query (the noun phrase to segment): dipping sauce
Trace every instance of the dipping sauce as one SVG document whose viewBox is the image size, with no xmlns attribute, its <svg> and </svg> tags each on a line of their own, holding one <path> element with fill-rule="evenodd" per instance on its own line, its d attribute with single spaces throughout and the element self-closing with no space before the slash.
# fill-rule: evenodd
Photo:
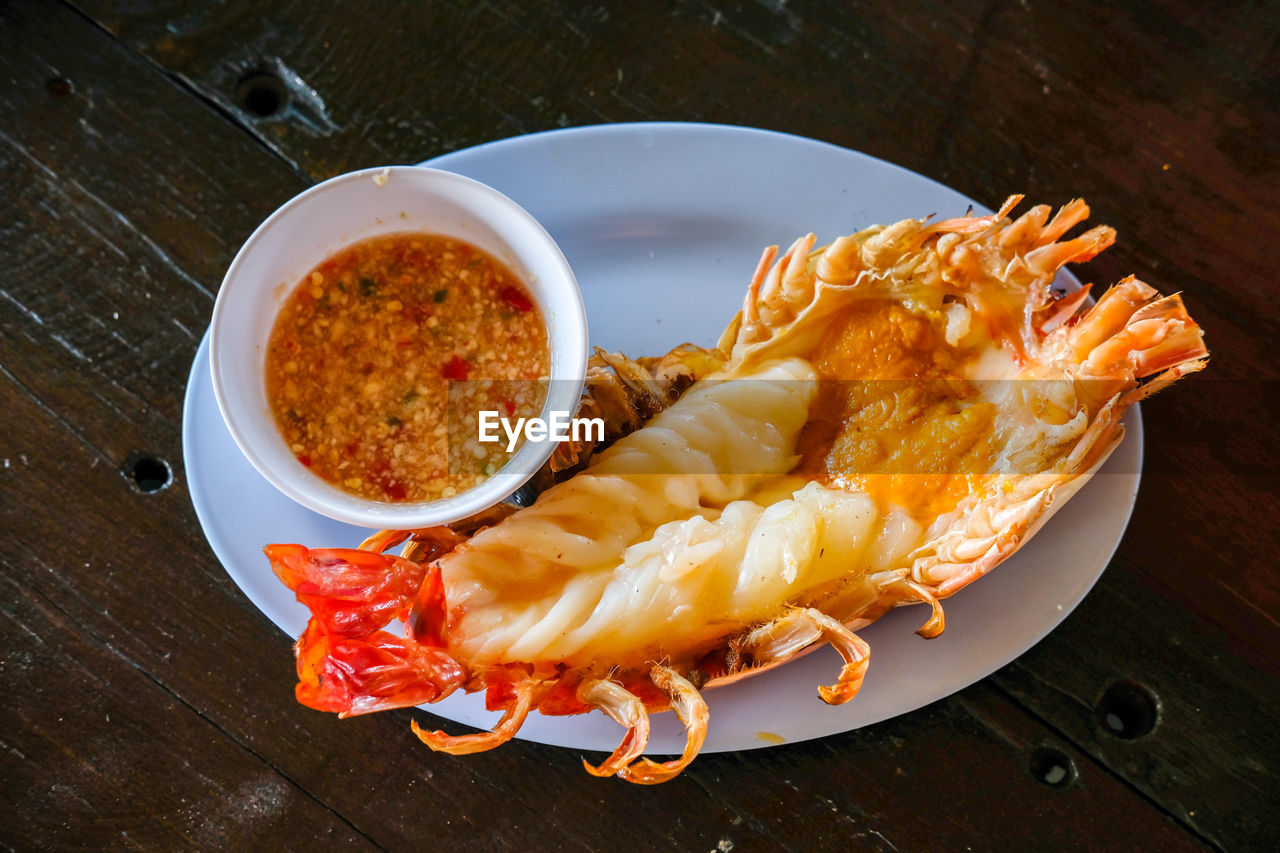
<svg viewBox="0 0 1280 853">
<path fill-rule="evenodd" d="M 538 416 L 545 396 L 550 357 L 545 322 L 522 283 L 498 259 L 465 242 L 441 235 L 406 233 L 377 237 L 354 244 L 326 259 L 303 279 L 281 309 L 270 336 L 265 367 L 268 398 L 280 432 L 299 461 L 316 474 L 350 494 L 381 501 L 428 501 L 452 496 L 479 483 L 509 459 L 504 443 L 479 443 L 474 426 L 478 410 L 490 409 L 510 418 Z"/>
</svg>

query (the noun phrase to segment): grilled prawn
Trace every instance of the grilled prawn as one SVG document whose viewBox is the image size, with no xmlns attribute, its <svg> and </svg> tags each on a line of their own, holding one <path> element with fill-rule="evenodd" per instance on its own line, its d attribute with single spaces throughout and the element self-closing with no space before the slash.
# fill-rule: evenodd
<svg viewBox="0 0 1280 853">
<path fill-rule="evenodd" d="M 1124 408 L 1206 364 L 1202 334 L 1179 300 L 1128 277 L 1086 308 L 1087 288 L 1065 295 L 1050 288 L 1061 265 L 1091 258 L 1115 240 L 1106 226 L 1065 237 L 1089 212 L 1080 200 L 1056 212 L 1040 205 L 1011 220 L 1014 196 L 994 215 L 871 227 L 814 252 L 810 234 L 780 256 L 768 249 L 752 279 L 744 306 L 713 351 L 682 347 L 659 361 L 599 356 L 583 404 L 623 435 L 605 449 L 577 448 L 558 462 L 572 471 L 523 510 L 494 512 L 454 528 L 378 533 L 356 550 L 268 546 L 272 568 L 313 614 L 297 646 L 300 702 L 345 716 L 436 701 L 456 690 L 486 690 L 486 704 L 505 713 L 492 732 L 461 736 L 412 728 L 430 748 L 458 754 L 491 748 L 513 737 L 529 713 L 570 714 L 600 709 L 627 729 L 617 750 L 589 772 L 653 784 L 677 775 L 698 754 L 709 720 L 700 689 L 781 664 L 818 643 L 830 643 L 844 664 L 817 693 L 832 705 L 853 699 L 867 671 L 870 649 L 854 632 L 896 605 L 926 602 L 932 611 L 919 633 L 933 638 L 945 627 L 941 601 L 1007 559 L 1087 479 L 1121 438 Z M 688 731 L 684 755 L 663 764 L 644 758 L 650 712 L 673 708 Z M 401 557 L 383 553 L 404 542 Z"/>
</svg>

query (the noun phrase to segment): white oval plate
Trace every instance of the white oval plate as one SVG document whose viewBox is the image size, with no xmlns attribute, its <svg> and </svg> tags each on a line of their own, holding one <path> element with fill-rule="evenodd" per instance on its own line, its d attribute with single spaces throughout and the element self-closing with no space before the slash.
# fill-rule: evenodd
<svg viewBox="0 0 1280 853">
<path fill-rule="evenodd" d="M 517 137 L 445 155 L 423 164 L 460 173 L 494 186 L 531 212 L 561 245 L 582 287 L 593 344 L 632 355 L 659 354 L 684 341 L 710 346 L 740 306 L 746 285 L 764 245 L 786 244 L 812 229 L 822 243 L 866 226 L 934 213 L 945 218 L 988 209 L 932 180 L 860 153 L 808 139 L 734 126 L 654 123 L 596 126 Z M 1142 452 L 1141 418 L 1135 406 L 1126 417 L 1128 436 L 1106 465 L 1030 544 L 992 574 L 945 602 L 948 626 L 943 636 L 927 642 L 912 633 L 928 616 L 923 608 L 900 608 L 860 633 L 872 647 L 871 667 L 860 694 L 846 706 L 828 707 L 817 696 L 816 687 L 833 679 L 841 662 L 828 648 L 771 672 L 705 693 L 712 715 L 705 751 L 742 750 L 840 733 L 911 711 L 970 685 L 1015 659 L 1060 623 L 1097 581 L 1122 537 L 1137 494 Z M 261 548 L 276 541 L 353 548 L 368 532 L 315 515 L 274 490 L 240 454 L 219 416 L 209 380 L 207 336 L 195 358 L 185 400 L 183 441 L 188 483 L 195 509 L 214 552 L 249 599 L 292 638 L 302 633 L 308 613 L 274 577 Z M 571 717 L 531 716 L 519 734 L 522 739 L 587 750 L 613 750 L 623 731 L 600 713 Z M 451 697 L 428 710 L 460 723 L 487 729 L 497 720 L 478 695 Z M 683 729 L 673 714 L 655 715 L 650 754 L 679 753 L 683 747 Z"/>
</svg>

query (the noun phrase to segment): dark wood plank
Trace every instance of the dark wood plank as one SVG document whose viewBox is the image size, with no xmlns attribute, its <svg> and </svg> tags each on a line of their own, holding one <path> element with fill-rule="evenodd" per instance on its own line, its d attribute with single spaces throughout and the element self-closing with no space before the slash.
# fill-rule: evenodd
<svg viewBox="0 0 1280 853">
<path fill-rule="evenodd" d="M 129 61 L 137 74 L 147 69 L 124 51 L 81 51 L 57 27 L 103 36 L 71 12 L 8 6 L 0 12 L 7 94 L 0 102 L 0 158 L 6 178 L 5 254 L 11 266 L 0 290 L 0 308 L 11 318 L 6 343 L 36 361 L 20 380 L 43 396 L 61 394 L 85 414 L 80 424 L 86 438 L 110 460 L 122 460 L 129 449 L 143 449 L 154 435 L 176 436 L 186 372 L 209 317 L 218 283 L 238 245 L 270 210 L 307 185 L 286 166 L 264 155 L 261 147 L 173 85 L 163 85 L 161 98 L 143 88 L 130 88 Z M 261 190 L 231 198 L 214 208 L 207 203 L 210 192 L 225 184 L 228 176 L 243 175 Z M 70 226 L 86 236 L 72 245 L 56 245 L 52 238 Z M 69 355 L 77 370 L 58 372 L 51 363 Z M 71 88 L 67 94 L 55 85 L 60 80 Z M 144 256 L 130 254 L 141 244 Z"/>
<path fill-rule="evenodd" d="M 107 655 L 144 679 L 103 678 L 111 706 L 130 706 L 134 684 L 151 683 L 155 724 L 205 747 L 213 791 L 272 771 L 331 810 L 297 806 L 293 840 L 304 847 L 335 812 L 376 844 L 528 849 L 531 844 L 599 849 L 624 839 L 641 848 L 1072 847 L 1188 846 L 1179 822 L 1223 847 L 1258 847 L 1273 838 L 1276 627 L 1274 417 L 1262 417 L 1277 309 L 1266 299 L 1276 183 L 1274 13 L 1241 3 L 1207 23 L 1178 3 L 1078 11 L 1040 4 L 942 12 L 920 3 L 853 11 L 812 4 L 718 8 L 696 2 L 603 9 L 570 4 L 396 7 L 396 19 L 294 2 L 265 13 L 242 4 L 102 4 L 76 3 L 147 59 L 140 59 L 64 7 L 26 2 L 0 6 L 0 162 L 8 220 L 0 253 L 12 275 L 0 295 L 4 455 L 0 565 L 16 585 L 13 614 L 76 627 L 83 643 L 50 642 L 43 690 Z M 598 120 L 680 118 L 753 124 L 817 136 L 897 161 L 991 202 L 1021 187 L 1052 200 L 1085 192 L 1124 241 L 1090 271 L 1100 281 L 1137 269 L 1166 289 L 1182 288 L 1209 332 L 1218 380 L 1198 377 L 1148 406 L 1150 481 L 1117 564 L 1064 629 L 988 686 L 864 732 L 739 756 L 704 756 L 683 779 L 650 792 L 585 777 L 571 752 L 525 744 L 462 760 L 426 754 L 408 738 L 405 713 L 339 722 L 293 703 L 288 643 L 240 596 L 205 547 L 182 484 L 178 427 L 185 372 L 223 268 L 256 221 L 312 178 L 383 162 L 405 162 L 510 134 Z M 196 840 L 200 812 L 164 824 L 153 816 L 171 801 L 144 789 L 147 777 L 52 775 L 50 746 L 33 734 L 23 779 L 55 779 L 103 810 L 123 790 L 156 810 L 133 818 L 157 845 Z M 1097 694 L 1119 676 L 1152 686 L 1166 711 L 1153 735 L 1122 744 L 1097 728 Z M 293 108 L 259 120 L 234 107 L 236 81 L 262 67 L 297 85 Z M 178 484 L 156 495 L 135 494 L 115 469 L 138 448 L 174 462 Z M 1054 746 L 1076 765 L 1080 779 L 1062 790 L 1037 785 L 1026 768 L 1038 746 Z M 10 811 L 0 839 L 103 842 L 104 823 L 85 819 L 76 833 L 21 834 Z M 228 822 L 226 843 L 245 847 L 256 838 L 251 824 Z M 180 773 L 174 787 L 197 792 L 200 783 Z"/>
<path fill-rule="evenodd" d="M 558 127 L 656 118 L 746 124 L 799 132 L 847 144 L 916 168 L 934 161 L 938 130 L 906 126 L 905 116 L 938 116 L 948 111 L 986 36 L 981 16 L 914 2 L 872 12 L 825 3 L 719 5 L 685 0 L 652 4 L 497 3 L 459 4 L 427 3 L 377 7 L 366 17 L 352 16 L 341 4 L 279 3 L 266 12 L 250 4 L 228 3 L 191 13 L 180 0 L 163 0 L 126 8 L 93 0 L 73 4 L 234 117 L 302 171 L 317 179 L 368 165 L 410 162 L 499 138 Z M 277 113 L 260 117 L 242 106 L 236 94 L 245 75 L 261 70 L 276 74 L 299 95 Z"/>
<path fill-rule="evenodd" d="M 1111 798 L 1128 799 L 1127 789 L 1109 774 L 1026 717 L 1007 714 L 1002 696 L 981 683 L 927 709 L 859 731 L 769 752 L 760 773 L 757 754 L 705 756 L 693 775 L 701 785 L 715 785 L 717 797 L 733 803 L 745 819 L 765 824 L 772 836 L 799 850 L 896 849 L 1069 849 L 1085 837 L 1102 849 L 1128 849 L 1167 845 L 1204 849 L 1189 837 L 1169 831 L 1176 823 L 1145 807 L 1132 814 L 1143 826 L 1126 826 L 1126 811 L 1112 811 Z M 1056 753 L 1069 764 L 1070 780 L 1058 789 L 1038 782 L 1030 797 L 1024 782 L 1006 775 L 1015 768 L 1028 776 L 1042 753 Z M 914 819 L 884 818 L 896 813 L 903 801 L 914 801 Z"/>
<path fill-rule="evenodd" d="M 87 846 L 120 849 L 213 848 L 235 838 L 249 838 L 277 850 L 300 847 L 296 826 L 309 826 L 309 837 L 359 850 L 374 847 L 343 820 L 262 759 L 245 751 L 107 644 L 70 618 L 54 603 L 21 587 L 8 571 L 0 580 L 5 656 L 0 682 L 8 699 L 0 712 L 5 763 L 6 815 L 0 841 L 24 849 Z M 35 570 L 52 571 L 31 553 L 24 560 Z"/>
<path fill-rule="evenodd" d="M 234 3 L 195 21 L 162 3 L 128 15 L 90 1 L 83 6 L 116 34 L 232 113 L 301 170 L 317 177 L 360 164 L 410 161 L 510 133 L 605 120 L 664 118 L 730 121 L 805 133 L 884 156 L 992 202 L 1014 189 L 1051 201 L 1082 193 L 1121 234 L 1121 243 L 1083 273 L 1104 283 L 1136 270 L 1164 290 L 1184 289 L 1216 356 L 1210 372 L 1148 404 L 1147 486 L 1121 552 L 1122 578 L 1110 573 L 1082 609 L 1074 648 L 1058 641 L 1023 662 L 1002 683 L 1041 715 L 1182 819 L 1225 845 L 1266 827 L 1243 818 L 1272 806 L 1263 773 L 1219 746 L 1220 731 L 1237 732 L 1260 767 L 1273 767 L 1280 580 L 1272 569 L 1276 540 L 1276 423 L 1269 342 L 1277 332 L 1277 311 L 1266 293 L 1280 192 L 1274 8 L 1236 3 L 1208 24 L 1193 5 L 1172 3 L 1073 8 L 1057 4 L 996 4 L 987 11 L 939 11 L 931 4 L 845 12 L 803 3 L 773 9 L 678 3 L 635 10 L 500 6 L 414 9 L 391 34 L 376 20 L 337 27 L 338 13 L 283 4 L 249 36 L 227 25 L 240 14 Z M 1120 749 L 1078 718 L 1113 678 L 1116 659 L 1126 674 L 1202 710 L 1180 715 L 1176 698 L 1156 734 Z M 320 92 L 334 126 L 324 132 L 286 113 L 264 119 L 236 109 L 233 84 L 239 71 L 280 62 Z M 368 121 L 369 74 L 335 52 L 380 57 L 380 121 Z M 511 66 L 543 69 L 538 77 L 504 75 L 486 67 L 486 32 L 509 53 Z M 1226 660 L 1234 690 L 1205 703 L 1196 687 L 1217 683 Z M 1148 640 L 1183 634 L 1196 652 L 1185 656 Z M 1054 689 L 1031 691 L 1014 684 L 1060 685 L 1064 671 L 1074 673 L 1065 704 Z M 421 96 L 424 74 L 441 83 Z M 1143 773 L 1144 760 L 1170 772 Z M 1145 607 L 1128 604 L 1135 595 L 1151 597 Z M 1081 654 L 1090 665 L 1065 666 Z"/>
<path fill-rule="evenodd" d="M 1224 654 L 1220 647 L 1202 645 L 1197 620 L 1144 585 L 1141 575 L 1122 557 L 1109 568 L 1107 580 L 1091 593 L 1090 601 L 1033 650 L 994 676 L 993 681 L 1042 717 L 1101 764 L 1117 770 L 1135 787 L 1203 836 L 1226 849 L 1268 849 L 1280 843 L 1280 788 L 1273 771 L 1280 756 L 1280 736 L 1265 706 L 1275 701 L 1275 689 L 1243 655 Z M 1128 645 L 1118 649 L 1118 638 Z"/>
</svg>

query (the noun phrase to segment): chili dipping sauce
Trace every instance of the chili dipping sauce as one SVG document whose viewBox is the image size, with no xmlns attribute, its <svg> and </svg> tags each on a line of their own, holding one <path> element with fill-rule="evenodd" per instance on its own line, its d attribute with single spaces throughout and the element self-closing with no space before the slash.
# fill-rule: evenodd
<svg viewBox="0 0 1280 853">
<path fill-rule="evenodd" d="M 464 412 L 472 425 L 479 409 L 495 410 L 509 418 L 538 416 L 546 394 L 550 355 L 545 322 L 527 290 L 505 265 L 479 248 L 457 239 L 433 234 L 401 233 L 368 239 L 345 248 L 322 262 L 299 283 L 278 314 L 269 341 L 265 365 L 267 394 L 279 430 L 298 460 L 314 473 L 346 492 L 373 500 L 421 502 L 450 497 L 479 483 L 508 460 L 504 442 L 480 444 L 476 430 L 459 428 Z"/>
</svg>

